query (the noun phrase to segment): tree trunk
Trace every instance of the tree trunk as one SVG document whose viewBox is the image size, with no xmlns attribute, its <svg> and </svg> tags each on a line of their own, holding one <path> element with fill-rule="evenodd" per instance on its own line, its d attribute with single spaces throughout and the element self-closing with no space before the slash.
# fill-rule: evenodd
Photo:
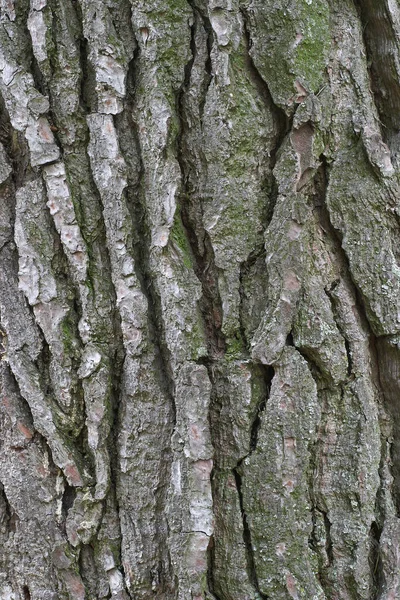
<svg viewBox="0 0 400 600">
<path fill-rule="evenodd" d="M 400 159 L 400 11 L 396 0 L 32 0 L 0 0 L 0 305 L 1 315 L 0 506 L 0 600 L 127 600 L 394 600 L 400 597 Z"/>
</svg>

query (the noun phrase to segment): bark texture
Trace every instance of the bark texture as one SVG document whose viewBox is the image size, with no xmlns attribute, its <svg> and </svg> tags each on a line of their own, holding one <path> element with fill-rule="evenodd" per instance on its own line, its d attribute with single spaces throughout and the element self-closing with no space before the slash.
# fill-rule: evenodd
<svg viewBox="0 0 400 600">
<path fill-rule="evenodd" d="M 0 490 L 0 600 L 397 600 L 400 596 L 400 11 L 395 0 L 0 0 L 0 313 L 1 317 Z"/>
</svg>

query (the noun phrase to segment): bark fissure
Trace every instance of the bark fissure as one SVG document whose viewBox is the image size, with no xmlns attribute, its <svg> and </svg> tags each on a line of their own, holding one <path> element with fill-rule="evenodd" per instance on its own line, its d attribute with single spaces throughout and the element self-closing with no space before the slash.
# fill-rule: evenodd
<svg viewBox="0 0 400 600">
<path fill-rule="evenodd" d="M 380 396 L 388 398 L 388 392 L 381 380 L 381 370 L 377 346 L 379 338 L 373 333 L 366 311 L 364 300 L 358 287 L 353 278 L 348 257 L 342 246 L 341 235 L 332 225 L 328 208 L 326 204 L 326 195 L 329 184 L 329 167 L 325 158 L 322 154 L 321 158 L 322 163 L 320 169 L 323 192 L 316 195 L 314 199 L 314 203 L 323 231 L 328 235 L 334 249 L 342 277 L 345 277 L 348 285 L 352 290 L 356 303 L 355 308 L 364 327 L 368 331 L 369 345 L 369 352 L 371 359 L 371 371 L 373 382 L 378 393 L 378 402 Z M 371 540 L 370 563 L 373 598 L 378 597 L 384 579 L 382 563 L 380 556 L 380 537 L 382 528 L 374 521 L 371 525 L 370 536 Z M 325 292 L 330 300 L 333 314 L 338 328 L 344 340 L 348 364 L 347 371 L 348 381 L 352 380 L 357 376 L 354 372 L 353 360 L 350 345 L 350 341 L 342 329 L 340 321 L 337 317 L 337 300 L 334 295 L 334 291 L 339 282 L 335 280 Z M 375 512 L 376 518 L 385 514 L 385 507 L 381 501 L 382 491 L 386 484 L 379 469 L 380 484 L 377 493 Z M 331 565 L 333 561 L 332 542 L 330 536 L 330 524 L 327 513 L 323 513 L 327 539 L 326 551 Z M 396 488 L 399 489 L 399 475 L 396 471 L 396 461 L 393 461 L 392 472 L 395 482 L 395 488 L 392 493 L 395 503 L 399 506 Z M 394 438 L 390 446 L 392 452 L 398 438 L 396 434 L 396 418 L 394 417 L 395 424 L 394 429 Z M 341 384 L 342 396 L 345 391 L 345 383 Z M 381 465 L 384 458 L 382 448 L 381 453 Z M 357 496 L 357 502 L 361 508 L 361 500 Z M 384 423 L 380 422 L 381 427 L 384 427 Z M 385 519 L 384 515 L 380 520 Z"/>
<path fill-rule="evenodd" d="M 7 538 L 10 534 L 12 530 L 10 525 L 11 525 L 12 514 L 13 512 L 4 489 L 4 485 L 0 482 L 0 534 L 5 536 Z"/>
<path fill-rule="evenodd" d="M 236 486 L 238 493 L 243 526 L 243 540 L 246 550 L 246 556 L 249 579 L 260 598 L 264 600 L 268 600 L 269 597 L 261 592 L 258 581 L 258 577 L 256 567 L 254 556 L 254 551 L 252 541 L 250 528 L 244 505 L 242 487 L 242 476 L 240 471 L 242 467 L 243 458 L 239 463 L 237 467 L 232 470 L 235 478 Z"/>
<path fill-rule="evenodd" d="M 398 132 L 400 124 L 398 115 L 400 108 L 400 94 L 398 53 L 399 49 L 399 31 L 394 8 L 390 6 L 386 0 L 353 0 L 360 15 L 365 49 L 371 85 L 378 111 L 383 139 L 389 144 L 392 154 L 395 158 L 400 149 Z"/>
<path fill-rule="evenodd" d="M 207 58 L 205 64 L 205 70 L 206 76 L 203 85 L 203 90 L 200 98 L 199 99 L 199 114 L 201 129 L 203 126 L 203 115 L 208 91 L 213 78 L 211 54 L 214 42 L 214 36 L 212 26 L 209 18 L 207 14 L 195 0 L 188 0 L 189 3 L 193 11 L 195 17 L 196 13 L 200 16 L 204 29 L 207 35 L 206 47 L 207 51 Z M 192 36 L 192 45 L 195 39 Z M 194 31 L 192 28 L 192 35 Z M 195 27 L 195 23 L 194 25 L 191 27 Z M 194 49 L 195 51 L 195 43 L 194 45 Z M 194 57 L 194 52 L 193 53 L 193 59 Z M 187 83 L 189 83 L 188 79 Z"/>
<path fill-rule="evenodd" d="M 223 317 L 222 303 L 218 287 L 218 270 L 215 263 L 215 256 L 209 234 L 204 227 L 201 202 L 198 198 L 193 199 L 193 186 L 191 182 L 191 169 L 187 159 L 187 148 L 185 136 L 188 130 L 185 103 L 185 95 L 190 85 L 191 73 L 196 54 L 195 35 L 195 23 L 191 29 L 191 44 L 192 56 L 185 69 L 185 78 L 177 98 L 177 108 L 180 124 L 180 130 L 177 141 L 177 159 L 181 169 L 182 179 L 181 183 L 180 204 L 177 208 L 179 212 L 185 234 L 189 243 L 194 263 L 194 271 L 202 287 L 202 296 L 199 302 L 200 309 L 203 316 L 208 344 L 208 354 L 210 359 L 221 357 L 226 349 L 225 337 L 221 329 Z M 205 89 L 204 102 L 207 93 Z"/>
<path fill-rule="evenodd" d="M 373 589 L 373 594 L 370 600 L 377 600 L 380 596 L 382 590 L 384 579 L 383 568 L 380 550 L 380 541 L 382 530 L 375 521 L 371 524 L 370 535 L 371 541 L 369 559 L 372 577 Z"/>
<path fill-rule="evenodd" d="M 170 592 L 172 584 L 169 580 L 169 573 L 164 572 L 163 563 L 171 563 L 167 541 L 168 531 L 163 523 L 169 491 L 167 483 L 171 477 L 172 445 L 171 441 L 176 425 L 175 380 L 171 362 L 171 355 L 165 337 L 165 327 L 163 321 L 161 301 L 156 289 L 150 259 L 151 236 L 148 210 L 145 201 L 145 172 L 142 155 L 140 134 L 135 118 L 137 82 L 141 57 L 140 46 L 136 41 L 136 47 L 132 58 L 129 63 L 126 82 L 126 97 L 123 112 L 113 117 L 121 153 L 127 165 L 127 185 L 124 192 L 131 221 L 132 245 L 132 253 L 134 261 L 134 270 L 142 292 L 147 302 L 147 331 L 150 353 L 154 353 L 152 366 L 161 389 L 168 399 L 170 410 L 168 422 L 164 424 L 167 429 L 166 437 L 170 440 L 168 447 L 162 449 L 162 463 L 159 473 L 159 482 L 154 492 L 156 500 L 156 515 L 158 531 L 158 543 L 160 559 L 157 573 L 153 573 L 153 579 L 166 594 Z M 165 554 L 165 561 L 161 560 Z"/>
<path fill-rule="evenodd" d="M 271 386 L 275 373 L 273 367 L 269 366 L 257 365 L 261 372 L 261 376 L 264 388 L 264 396 L 256 407 L 255 414 L 250 428 L 249 451 L 246 455 L 240 458 L 236 465 L 232 470 L 235 480 L 242 520 L 243 530 L 243 540 L 246 551 L 246 559 L 249 579 L 256 591 L 263 600 L 269 597 L 262 593 L 259 586 L 256 566 L 254 556 L 254 550 L 252 542 L 251 530 L 247 514 L 246 513 L 242 488 L 243 486 L 243 476 L 245 472 L 245 465 L 244 461 L 247 459 L 256 451 L 259 431 L 262 424 L 262 415 L 268 403 Z"/>
<path fill-rule="evenodd" d="M 140 50 L 138 44 L 134 54 L 129 64 L 127 78 L 127 96 L 123 113 L 115 117 L 115 123 L 121 152 L 128 166 L 128 184 L 125 191 L 132 222 L 133 248 L 135 272 L 148 303 L 148 324 L 151 344 L 155 345 L 158 365 L 158 371 L 163 381 L 163 385 L 170 398 L 173 424 L 176 420 L 176 409 L 174 401 L 174 379 L 171 367 L 171 360 L 165 338 L 162 317 L 161 302 L 154 287 L 153 276 L 151 269 L 149 249 L 151 244 L 150 235 L 149 218 L 144 199 L 144 170 L 138 128 L 134 119 L 137 70 L 140 62 Z M 136 154 L 139 166 L 138 168 L 132 160 L 132 152 Z"/>
</svg>

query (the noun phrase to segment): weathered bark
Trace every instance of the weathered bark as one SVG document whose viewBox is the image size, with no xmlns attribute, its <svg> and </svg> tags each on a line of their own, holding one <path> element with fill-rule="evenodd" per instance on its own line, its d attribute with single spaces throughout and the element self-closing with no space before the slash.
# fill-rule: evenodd
<svg viewBox="0 0 400 600">
<path fill-rule="evenodd" d="M 400 596 L 400 187 L 400 10 L 393 0 L 32 0 L 0 0 L 0 305 L 1 325 L 0 496 L 0 600 L 98 599 L 217 600 L 394 600 Z"/>
</svg>

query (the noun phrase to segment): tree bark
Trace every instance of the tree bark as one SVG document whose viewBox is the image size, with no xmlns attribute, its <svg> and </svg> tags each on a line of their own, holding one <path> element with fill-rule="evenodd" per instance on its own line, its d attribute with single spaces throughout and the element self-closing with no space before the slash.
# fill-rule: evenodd
<svg viewBox="0 0 400 600">
<path fill-rule="evenodd" d="M 400 161 L 400 11 L 396 0 L 32 0 L 0 0 L 0 314 L 1 318 L 0 499 L 0 600 L 148 600 L 394 600 L 400 596 Z"/>
</svg>

